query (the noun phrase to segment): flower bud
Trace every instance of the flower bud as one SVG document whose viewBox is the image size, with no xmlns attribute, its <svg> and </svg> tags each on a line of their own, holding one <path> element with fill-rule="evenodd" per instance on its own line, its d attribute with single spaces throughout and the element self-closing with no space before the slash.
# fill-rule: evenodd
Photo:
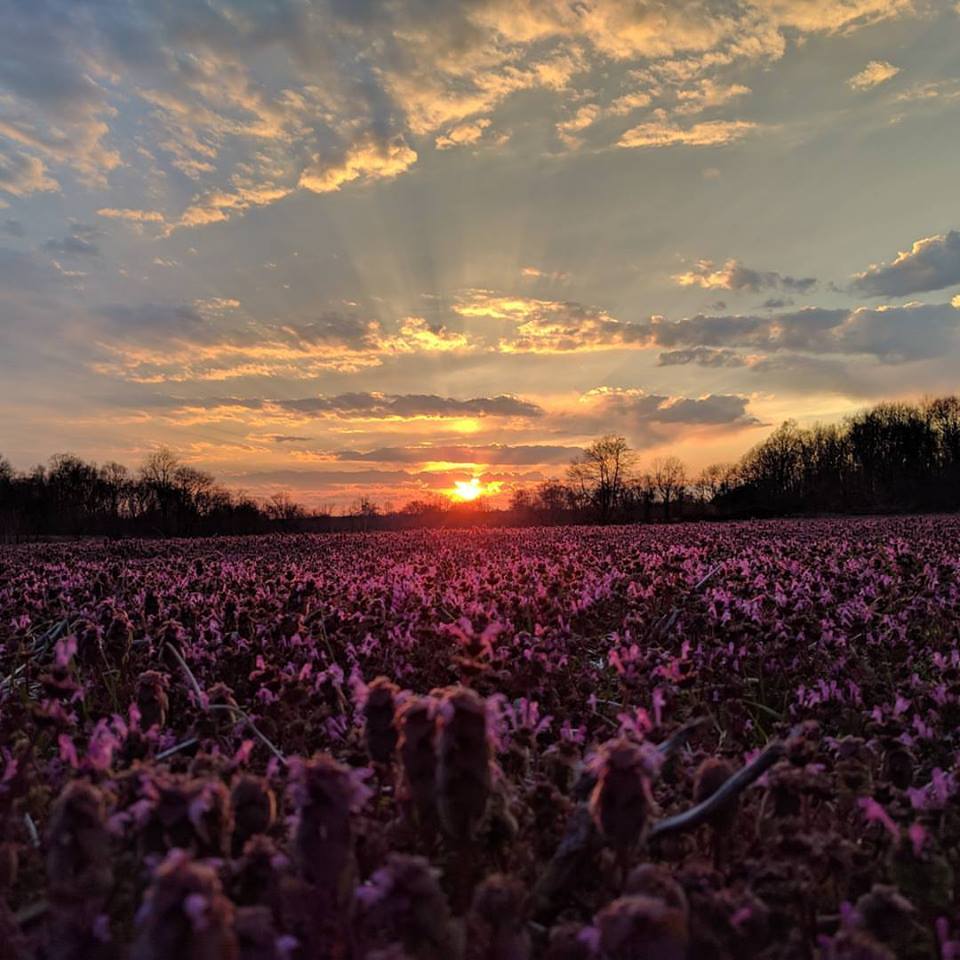
<svg viewBox="0 0 960 960">
<path fill-rule="evenodd" d="M 491 763 L 492 751 L 488 733 L 486 704 L 480 696 L 468 688 L 456 687 L 445 692 L 439 708 L 437 782 L 438 809 L 441 825 L 449 838 L 461 841 L 471 838 L 486 810 L 491 787 Z"/>
</svg>

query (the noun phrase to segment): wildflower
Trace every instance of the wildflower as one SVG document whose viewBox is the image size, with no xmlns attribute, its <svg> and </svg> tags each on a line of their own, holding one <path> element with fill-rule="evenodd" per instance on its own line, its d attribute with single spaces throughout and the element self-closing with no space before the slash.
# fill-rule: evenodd
<svg viewBox="0 0 960 960">
<path fill-rule="evenodd" d="M 342 765 L 327 755 L 318 755 L 312 761 L 295 765 L 292 793 L 297 809 L 297 817 L 293 843 L 297 863 L 303 877 L 310 883 L 327 891 L 337 903 L 343 902 L 353 887 L 355 868 L 351 814 L 360 809 L 370 794 L 358 773 Z"/>
<path fill-rule="evenodd" d="M 650 745 L 639 745 L 625 736 L 605 743 L 591 765 L 597 774 L 597 781 L 590 798 L 590 808 L 595 824 L 621 856 L 625 856 L 639 841 L 651 811 L 655 805 L 650 786 L 658 773 L 662 759 Z"/>
<path fill-rule="evenodd" d="M 689 942 L 687 919 L 684 912 L 655 898 L 639 895 L 632 895 L 615 900 L 601 911 L 594 920 L 599 934 L 600 955 L 607 960 L 685 960 Z"/>
<path fill-rule="evenodd" d="M 378 677 L 367 688 L 364 707 L 365 727 L 365 740 L 369 757 L 376 763 L 386 765 L 391 764 L 397 747 L 398 733 L 395 720 L 396 702 L 398 687 L 385 677 Z"/>
<path fill-rule="evenodd" d="M 438 810 L 442 827 L 450 838 L 463 841 L 470 838 L 485 813 L 491 787 L 491 745 L 488 733 L 486 703 L 470 688 L 455 687 L 445 692 L 439 707 L 437 782 Z"/>
<path fill-rule="evenodd" d="M 107 829 L 104 800 L 100 790 L 85 781 L 75 780 L 68 784 L 54 804 L 47 832 L 47 854 L 46 867 L 49 893 L 52 899 L 65 902 L 101 901 L 109 894 L 113 881 L 109 834 Z"/>
<path fill-rule="evenodd" d="M 699 805 L 713 795 L 734 773 L 732 766 L 726 761 L 718 758 L 708 757 L 701 763 L 696 772 L 694 780 L 694 802 Z M 727 832 L 735 821 L 738 805 L 738 799 L 733 797 L 711 815 L 709 822 L 716 832 Z"/>
<path fill-rule="evenodd" d="M 354 939 L 360 949 L 360 956 L 367 956 L 375 949 L 400 944 L 413 960 L 456 960 L 461 951 L 451 923 L 449 907 L 437 879 L 437 873 L 424 858 L 393 853 L 387 856 L 386 864 L 374 873 L 370 880 L 356 891 L 353 918 Z"/>
<path fill-rule="evenodd" d="M 168 694 L 169 678 L 166 674 L 153 670 L 147 670 L 139 676 L 137 686 L 136 703 L 140 713 L 143 730 L 149 730 L 155 726 L 161 728 L 165 727 L 169 701 Z"/>
<path fill-rule="evenodd" d="M 182 851 L 173 851 L 157 870 L 137 916 L 138 931 L 130 955 L 131 960 L 238 960 L 238 946 L 234 928 L 234 906 L 223 894 L 220 882 L 213 868 L 193 861 Z"/>
<path fill-rule="evenodd" d="M 258 834 L 267 833 L 276 818 L 276 797 L 266 780 L 255 776 L 245 774 L 236 777 L 232 785 L 230 801 L 233 811 L 234 828 L 233 833 L 233 842 L 235 851 L 242 849 L 250 838 Z"/>
<path fill-rule="evenodd" d="M 407 700 L 399 711 L 398 721 L 400 730 L 399 750 L 403 771 L 403 789 L 420 823 L 428 824 L 434 814 L 436 806 L 436 731 L 435 704 L 431 699 L 418 697 Z"/>
<path fill-rule="evenodd" d="M 648 863 L 637 866 L 631 871 L 627 878 L 624 890 L 627 895 L 642 895 L 656 898 L 687 915 L 689 911 L 687 897 L 682 887 L 664 867 Z"/>
<path fill-rule="evenodd" d="M 468 957 L 472 960 L 526 960 L 530 957 L 531 944 L 522 907 L 524 900 L 524 888 L 516 881 L 501 875 L 493 875 L 485 880 L 476 890 L 468 923 Z"/>
</svg>

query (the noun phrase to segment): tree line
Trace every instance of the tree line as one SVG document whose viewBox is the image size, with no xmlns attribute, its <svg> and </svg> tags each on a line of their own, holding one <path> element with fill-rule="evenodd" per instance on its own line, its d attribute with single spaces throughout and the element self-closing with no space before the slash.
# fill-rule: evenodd
<svg viewBox="0 0 960 960">
<path fill-rule="evenodd" d="M 835 513 L 839 514 L 960 510 L 960 397 L 950 396 L 916 403 L 882 403 L 835 424 L 804 427 L 787 420 L 735 463 L 710 465 L 694 475 L 673 455 L 654 459 L 644 468 L 624 437 L 609 435 L 596 440 L 571 462 L 563 478 L 547 479 L 534 488 L 517 488 L 506 509 L 493 509 L 485 502 L 455 505 L 441 495 L 411 501 L 397 510 L 385 509 L 363 496 L 340 517 L 327 510 L 308 511 L 282 491 L 263 501 L 224 488 L 208 473 L 183 464 L 167 449 L 151 453 L 135 473 L 115 462 L 99 466 L 68 454 L 54 456 L 48 465 L 19 474 L 0 456 L 0 537 L 7 539 L 65 535 L 156 536 L 259 533 L 277 530 L 327 531 L 541 523 L 618 523 Z"/>
<path fill-rule="evenodd" d="M 55 455 L 50 462 L 23 473 L 15 472 L 8 461 L 0 456 L 0 538 L 8 540 L 49 536 L 187 536 L 265 532 L 300 519 L 306 511 L 281 493 L 263 504 L 241 492 L 233 492 L 218 484 L 211 474 L 181 463 L 172 452 L 162 449 L 150 454 L 136 473 L 116 462 L 98 465 L 69 454 Z"/>
<path fill-rule="evenodd" d="M 589 517 L 599 523 L 702 518 L 737 518 L 790 515 L 951 511 L 960 509 L 960 397 L 949 396 L 916 403 L 885 402 L 833 424 L 802 428 L 793 420 L 786 421 L 735 463 L 712 464 L 693 476 L 675 456 L 655 459 L 646 471 L 638 469 L 636 456 L 621 436 L 606 436 L 592 443 L 569 467 L 565 482 L 548 480 L 532 491 L 520 490 L 514 494 L 512 508 L 519 514 L 547 519 Z"/>
</svg>

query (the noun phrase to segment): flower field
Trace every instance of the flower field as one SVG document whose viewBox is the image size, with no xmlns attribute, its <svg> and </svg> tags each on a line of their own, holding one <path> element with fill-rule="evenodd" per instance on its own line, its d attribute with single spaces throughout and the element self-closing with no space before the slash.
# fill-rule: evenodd
<svg viewBox="0 0 960 960">
<path fill-rule="evenodd" d="M 957 873 L 960 868 L 960 519 L 929 517 L 612 528 L 573 528 L 36 545 L 0 549 L 0 958 L 15 958 L 482 960 L 960 957 Z"/>
</svg>

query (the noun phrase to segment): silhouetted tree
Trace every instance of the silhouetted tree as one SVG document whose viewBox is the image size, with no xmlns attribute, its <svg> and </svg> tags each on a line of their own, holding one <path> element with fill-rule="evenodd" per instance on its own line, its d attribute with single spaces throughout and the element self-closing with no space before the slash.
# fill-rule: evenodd
<svg viewBox="0 0 960 960">
<path fill-rule="evenodd" d="M 635 457 L 623 436 L 605 435 L 592 443 L 573 460 L 568 470 L 568 477 L 572 485 L 591 501 L 601 522 L 606 522 L 622 502 Z"/>
<path fill-rule="evenodd" d="M 686 486 L 686 470 L 684 464 L 677 457 L 668 456 L 653 461 L 652 468 L 653 485 L 659 495 L 663 508 L 664 519 L 669 519 L 671 504 L 681 500 Z"/>
</svg>

